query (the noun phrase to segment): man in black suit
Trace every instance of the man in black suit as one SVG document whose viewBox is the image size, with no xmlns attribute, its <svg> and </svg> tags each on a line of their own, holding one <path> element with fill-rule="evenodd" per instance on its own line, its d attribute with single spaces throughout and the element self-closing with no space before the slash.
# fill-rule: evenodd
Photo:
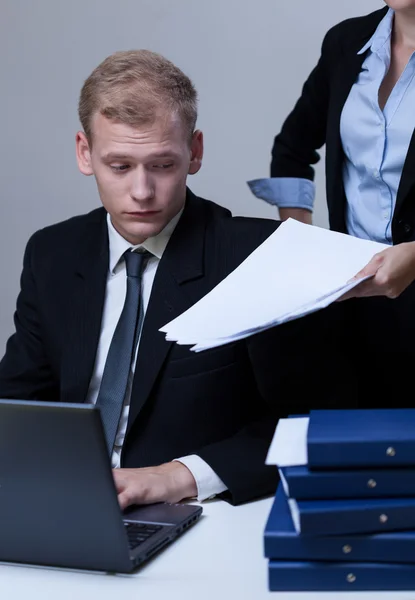
<svg viewBox="0 0 415 600">
<path fill-rule="evenodd" d="M 278 416 L 308 409 L 311 378 L 299 375 L 310 371 L 310 355 L 301 363 L 297 335 L 307 333 L 307 319 L 299 329 L 296 324 L 201 353 L 167 342 L 158 329 L 190 307 L 224 278 L 276 229 L 277 221 L 234 218 L 228 210 L 194 195 L 186 186 L 187 175 L 199 172 L 203 154 L 203 134 L 196 129 L 196 93 L 190 80 L 165 58 L 145 50 L 115 53 L 96 68 L 84 84 L 78 107 L 83 130 L 76 137 L 77 161 L 82 174 L 95 176 L 103 207 L 34 233 L 27 245 L 15 318 L 15 328 L 0 366 L 0 395 L 6 398 L 99 403 L 121 506 L 196 497 L 201 500 L 219 494 L 236 504 L 276 491 L 276 470 L 263 464 Z M 139 256 L 140 266 L 129 264 Z M 320 388 L 321 403 L 327 400 Z"/>
</svg>

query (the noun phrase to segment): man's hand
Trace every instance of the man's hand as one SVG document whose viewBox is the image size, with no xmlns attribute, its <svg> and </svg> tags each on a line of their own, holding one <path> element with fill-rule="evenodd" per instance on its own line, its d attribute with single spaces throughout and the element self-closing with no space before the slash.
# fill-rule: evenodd
<svg viewBox="0 0 415 600">
<path fill-rule="evenodd" d="M 369 279 L 361 283 L 341 297 L 340 300 L 344 300 L 355 297 L 381 296 L 385 296 L 389 298 L 397 298 L 415 279 L 415 242 L 404 243 L 393 246 L 375 255 L 371 260 L 360 272 L 355 275 L 354 280 L 366 276 L 374 276 Z"/>
<path fill-rule="evenodd" d="M 117 469 L 113 470 L 113 474 L 118 496 L 119 503 L 122 510 L 133 504 L 149 504 L 159 502 L 166 502 L 173 503 L 178 502 L 186 498 L 197 496 L 197 488 L 195 480 L 189 469 L 180 462 L 170 462 L 159 466 L 133 469 Z"/>
</svg>

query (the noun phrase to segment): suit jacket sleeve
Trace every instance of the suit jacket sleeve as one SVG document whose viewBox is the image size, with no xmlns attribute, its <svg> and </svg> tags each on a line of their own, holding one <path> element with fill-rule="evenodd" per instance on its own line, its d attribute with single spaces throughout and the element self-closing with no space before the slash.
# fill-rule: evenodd
<svg viewBox="0 0 415 600">
<path fill-rule="evenodd" d="M 329 82 L 330 72 L 330 58 L 336 48 L 333 40 L 332 29 L 324 37 L 320 59 L 303 86 L 301 95 L 292 111 L 286 119 L 279 134 L 275 137 L 272 150 L 271 177 L 300 178 L 314 181 L 314 170 L 311 166 L 319 161 L 320 157 L 316 150 L 324 145 L 326 137 L 326 127 L 330 90 Z"/>
<path fill-rule="evenodd" d="M 21 287 L 14 316 L 15 332 L 8 340 L 5 354 L 0 363 L 0 394 L 2 398 L 19 399 L 56 400 L 58 396 L 58 386 L 53 376 L 50 364 L 44 350 L 37 297 L 37 292 L 32 270 L 32 265 L 36 234 L 29 240 L 24 254 L 23 269 L 20 283 Z"/>
<path fill-rule="evenodd" d="M 199 449 L 195 453 L 208 463 L 214 471 L 227 487 L 227 491 L 218 496 L 234 505 L 250 501 L 271 494 L 275 492 L 278 480 L 276 467 L 265 466 L 266 455 L 278 419 L 271 412 L 270 415 L 252 423 L 231 437 Z"/>
<path fill-rule="evenodd" d="M 293 414 L 307 414 L 311 408 L 354 408 L 356 401 L 355 385 L 340 340 L 343 312 L 343 306 L 336 306 L 274 328 L 249 338 L 246 342 L 252 368 L 259 394 L 252 402 L 263 402 L 262 418 L 255 420 L 232 437 L 203 448 L 195 452 L 209 464 L 229 489 L 221 496 L 235 505 L 263 496 L 275 493 L 278 478 L 276 467 L 265 465 L 266 456 L 278 419 Z"/>
</svg>

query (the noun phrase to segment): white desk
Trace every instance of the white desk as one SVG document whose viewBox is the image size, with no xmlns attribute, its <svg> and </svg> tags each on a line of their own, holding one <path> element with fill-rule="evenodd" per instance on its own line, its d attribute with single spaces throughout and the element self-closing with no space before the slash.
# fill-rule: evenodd
<svg viewBox="0 0 415 600">
<path fill-rule="evenodd" d="M 204 515 L 196 525 L 133 575 L 110 575 L 53 569 L 0 565 L 0 597 L 9 600 L 273 600 L 338 600 L 342 598 L 352 600 L 415 600 L 415 592 L 331 593 L 270 593 L 267 587 L 267 563 L 263 555 L 263 530 L 271 504 L 271 498 L 239 507 L 233 507 L 224 502 L 214 501 L 204 505 Z"/>
</svg>

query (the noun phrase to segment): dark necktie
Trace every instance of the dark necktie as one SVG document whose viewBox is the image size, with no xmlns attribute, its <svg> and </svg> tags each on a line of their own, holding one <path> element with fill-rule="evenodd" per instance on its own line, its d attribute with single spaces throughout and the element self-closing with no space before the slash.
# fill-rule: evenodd
<svg viewBox="0 0 415 600">
<path fill-rule="evenodd" d="M 139 334 L 142 324 L 144 313 L 141 298 L 141 278 L 144 261 L 151 255 L 146 251 L 129 251 L 123 253 L 126 265 L 127 288 L 124 306 L 113 336 L 108 353 L 103 374 L 96 404 L 100 409 L 108 450 L 110 457 L 112 453 L 124 402 L 132 363 Z"/>
</svg>

